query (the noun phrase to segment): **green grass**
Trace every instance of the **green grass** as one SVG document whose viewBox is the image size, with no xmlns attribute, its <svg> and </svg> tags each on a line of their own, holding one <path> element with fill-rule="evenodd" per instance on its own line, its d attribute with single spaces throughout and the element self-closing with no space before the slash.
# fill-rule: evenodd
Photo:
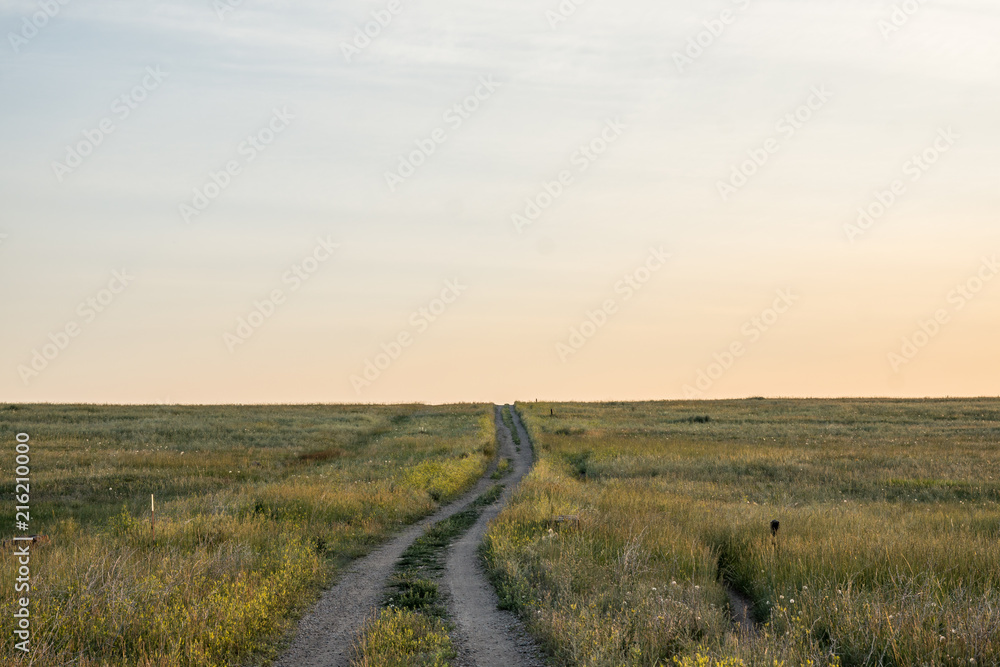
<svg viewBox="0 0 1000 667">
<path fill-rule="evenodd" d="M 502 417 L 504 422 L 512 436 L 514 442 L 519 452 L 521 443 L 520 436 L 518 430 L 514 425 L 510 409 L 508 406 L 504 406 L 502 410 Z"/>
<path fill-rule="evenodd" d="M 360 646 L 360 656 L 354 664 L 358 667 L 447 667 L 456 656 L 448 633 L 449 629 L 444 620 L 419 613 L 398 608 L 384 611 L 368 625 Z"/>
<path fill-rule="evenodd" d="M 492 479 L 497 480 L 501 479 L 509 474 L 512 468 L 512 461 L 508 458 L 504 458 L 499 461 L 496 469 L 491 476 Z"/>
<path fill-rule="evenodd" d="M 33 553 L 33 664 L 118 665 L 145 666 L 256 664 L 274 656 L 284 632 L 346 562 L 367 552 L 398 530 L 466 491 L 483 473 L 495 453 L 493 406 L 102 407 L 29 405 L 0 408 L 0 442 L 13 443 L 16 432 L 28 432 L 32 439 L 32 532 L 48 534 L 52 542 Z M 29 664 L 14 652 L 10 599 L 0 603 L 0 662 L 12 665 Z M 156 535 L 149 528 L 149 494 L 157 494 Z M 0 575 L 6 582 L 14 578 L 14 559 L 0 561 Z M 13 478 L 0 479 L 0 494 L 13 494 Z"/>
<path fill-rule="evenodd" d="M 495 484 L 475 500 L 470 507 L 476 509 L 479 514 L 483 509 L 497 502 L 503 494 L 505 487 L 501 484 Z"/>
<path fill-rule="evenodd" d="M 768 665 L 939 665 L 1000 664 L 1000 401 L 749 401 L 517 405 L 538 448 L 540 461 L 487 535 L 487 559 L 504 604 L 521 612 L 559 665 L 725 664 Z M 729 618 L 726 584 L 748 595 L 761 626 L 755 637 L 738 637 Z M 550 529 L 552 515 L 579 514 L 580 524 Z M 767 526 L 773 518 L 782 521 L 776 545 Z"/>
</svg>

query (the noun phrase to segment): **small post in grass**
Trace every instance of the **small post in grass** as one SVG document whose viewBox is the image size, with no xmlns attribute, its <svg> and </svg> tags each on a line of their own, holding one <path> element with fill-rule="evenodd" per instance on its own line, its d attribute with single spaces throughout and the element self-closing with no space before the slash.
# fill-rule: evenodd
<svg viewBox="0 0 1000 667">
<path fill-rule="evenodd" d="M 154 494 L 151 494 L 151 526 L 152 536 L 155 541 L 155 499 Z"/>
<path fill-rule="evenodd" d="M 780 528 L 780 524 L 779 520 L 775 519 L 770 522 L 770 526 L 772 538 L 772 544 L 776 551 L 778 547 L 778 532 Z"/>
</svg>

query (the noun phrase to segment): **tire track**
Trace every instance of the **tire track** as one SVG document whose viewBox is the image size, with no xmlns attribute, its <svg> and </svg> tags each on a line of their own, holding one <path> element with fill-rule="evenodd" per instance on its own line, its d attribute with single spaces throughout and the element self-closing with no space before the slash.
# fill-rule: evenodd
<svg viewBox="0 0 1000 667">
<path fill-rule="evenodd" d="M 455 501 L 420 521 L 409 526 L 394 538 L 366 556 L 355 560 L 343 573 L 335 585 L 324 593 L 316 605 L 299 623 L 292 643 L 274 663 L 275 667 L 349 667 L 354 651 L 354 647 L 366 622 L 376 614 L 388 581 L 396 563 L 410 544 L 431 525 L 463 510 L 495 483 L 490 477 L 497 467 L 498 456 L 473 488 Z M 506 430 L 498 413 L 498 435 Z"/>
<path fill-rule="evenodd" d="M 513 440 L 501 416 L 501 408 L 496 406 L 496 421 L 501 442 L 500 450 L 512 452 L 513 469 L 506 482 L 506 489 L 497 503 L 485 509 L 474 526 L 452 546 L 447 560 L 443 584 L 448 589 L 449 611 L 456 628 L 452 635 L 458 658 L 455 664 L 459 667 L 540 667 L 545 664 L 539 650 L 515 614 L 498 609 L 498 598 L 483 569 L 478 552 L 491 520 L 495 518 L 507 503 L 517 485 L 530 471 L 533 465 L 533 450 L 530 439 L 512 406 L 510 407 L 513 423 L 521 442 L 520 451 L 515 451 Z"/>
</svg>

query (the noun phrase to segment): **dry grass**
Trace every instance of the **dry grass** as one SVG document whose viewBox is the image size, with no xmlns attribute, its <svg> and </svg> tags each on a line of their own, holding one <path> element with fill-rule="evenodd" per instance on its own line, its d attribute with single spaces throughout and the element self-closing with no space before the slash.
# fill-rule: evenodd
<svg viewBox="0 0 1000 667">
<path fill-rule="evenodd" d="M 402 525 L 415 521 L 470 487 L 483 473 L 495 450 L 491 406 L 468 405 L 428 408 L 420 406 L 244 408 L 156 408 L 20 406 L 17 411 L 0 411 L 0 438 L 11 443 L 16 430 L 32 434 L 34 530 L 49 534 L 52 542 L 33 554 L 32 624 L 35 632 L 32 656 L 35 665 L 229 665 L 262 663 L 275 654 L 283 633 L 345 562 L 370 550 Z M 0 662 L 6 665 L 28 665 L 13 649 L 11 599 L 0 604 Z M 148 502 L 150 493 L 157 493 L 156 536 L 150 533 Z M 0 561 L 0 578 L 13 581 L 14 559 Z M 13 480 L 2 480 L 0 492 L 13 492 Z"/>
<path fill-rule="evenodd" d="M 356 667 L 447 667 L 455 656 L 446 622 L 429 615 L 407 610 L 389 609 L 383 611 L 366 626 L 359 652 L 361 657 L 354 663 Z"/>
<path fill-rule="evenodd" d="M 765 665 L 978 665 L 1000 664 L 1000 401 L 753 401 L 582 405 L 523 404 L 519 407 L 540 450 L 541 462 L 488 535 L 488 560 L 506 604 L 521 610 L 560 665 L 728 664 Z M 732 629 L 723 581 L 748 595 L 762 627 L 756 636 L 741 636 Z M 580 527 L 561 525 L 550 532 L 550 516 L 579 513 Z M 769 520 L 781 519 L 777 544 L 772 543 Z"/>
</svg>

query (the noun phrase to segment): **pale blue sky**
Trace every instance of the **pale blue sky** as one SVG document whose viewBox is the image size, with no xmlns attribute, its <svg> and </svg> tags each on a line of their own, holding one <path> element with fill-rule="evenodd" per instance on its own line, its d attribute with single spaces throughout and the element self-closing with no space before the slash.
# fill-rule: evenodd
<svg viewBox="0 0 1000 667">
<path fill-rule="evenodd" d="M 1000 248 L 996 179 L 1000 142 L 1000 6 L 984 1 L 928 2 L 887 38 L 877 24 L 892 17 L 894 2 L 779 0 L 743 2 L 587 2 L 553 30 L 547 16 L 560 2 L 401 2 L 401 12 L 348 64 L 340 46 L 389 2 L 244 2 L 220 19 L 212 2 L 69 2 L 16 53 L 9 39 L 41 5 L 3 0 L 0 8 L 0 255 L 0 400 L 157 402 L 478 400 L 678 397 L 782 287 L 798 290 L 803 300 L 711 386 L 705 396 L 998 394 L 995 332 L 1000 324 L 1000 280 L 989 282 L 900 373 L 886 359 L 930 316 Z M 223 336 L 298 262 L 328 235 L 341 247 L 246 343 L 230 353 Z M 651 246 L 668 249 L 673 259 L 565 364 L 556 347 L 610 295 L 621 276 L 641 266 Z M 959 138 L 864 236 L 850 244 L 843 228 L 949 126 Z M 455 277 L 470 288 L 360 394 L 350 381 Z M 112 276 L 125 267 L 135 281 L 26 384 L 20 371 Z M 562 170 L 571 170 L 575 180 L 536 223 L 517 235 L 510 218 Z M 177 208 L 234 158 L 243 170 L 208 209 L 187 226 Z M 770 137 L 780 137 L 780 149 L 729 201 L 722 202 L 716 185 Z M 448 139 L 392 194 L 383 175 L 439 126 Z M 60 184 L 51 166 L 106 117 L 116 130 Z M 735 19 L 682 74 L 673 57 L 726 9 Z M 615 117 L 627 128 L 585 172 L 578 172 L 572 156 Z M 266 126 L 276 107 L 296 118 L 249 164 L 238 146 Z M 775 130 L 782 117 L 806 102 L 817 85 L 832 95 L 790 139 Z M 113 101 L 142 83 L 148 68 L 160 68 L 167 77 L 122 121 L 112 110 Z M 483 76 L 502 84 L 455 130 L 442 114 L 476 90 Z"/>
</svg>

